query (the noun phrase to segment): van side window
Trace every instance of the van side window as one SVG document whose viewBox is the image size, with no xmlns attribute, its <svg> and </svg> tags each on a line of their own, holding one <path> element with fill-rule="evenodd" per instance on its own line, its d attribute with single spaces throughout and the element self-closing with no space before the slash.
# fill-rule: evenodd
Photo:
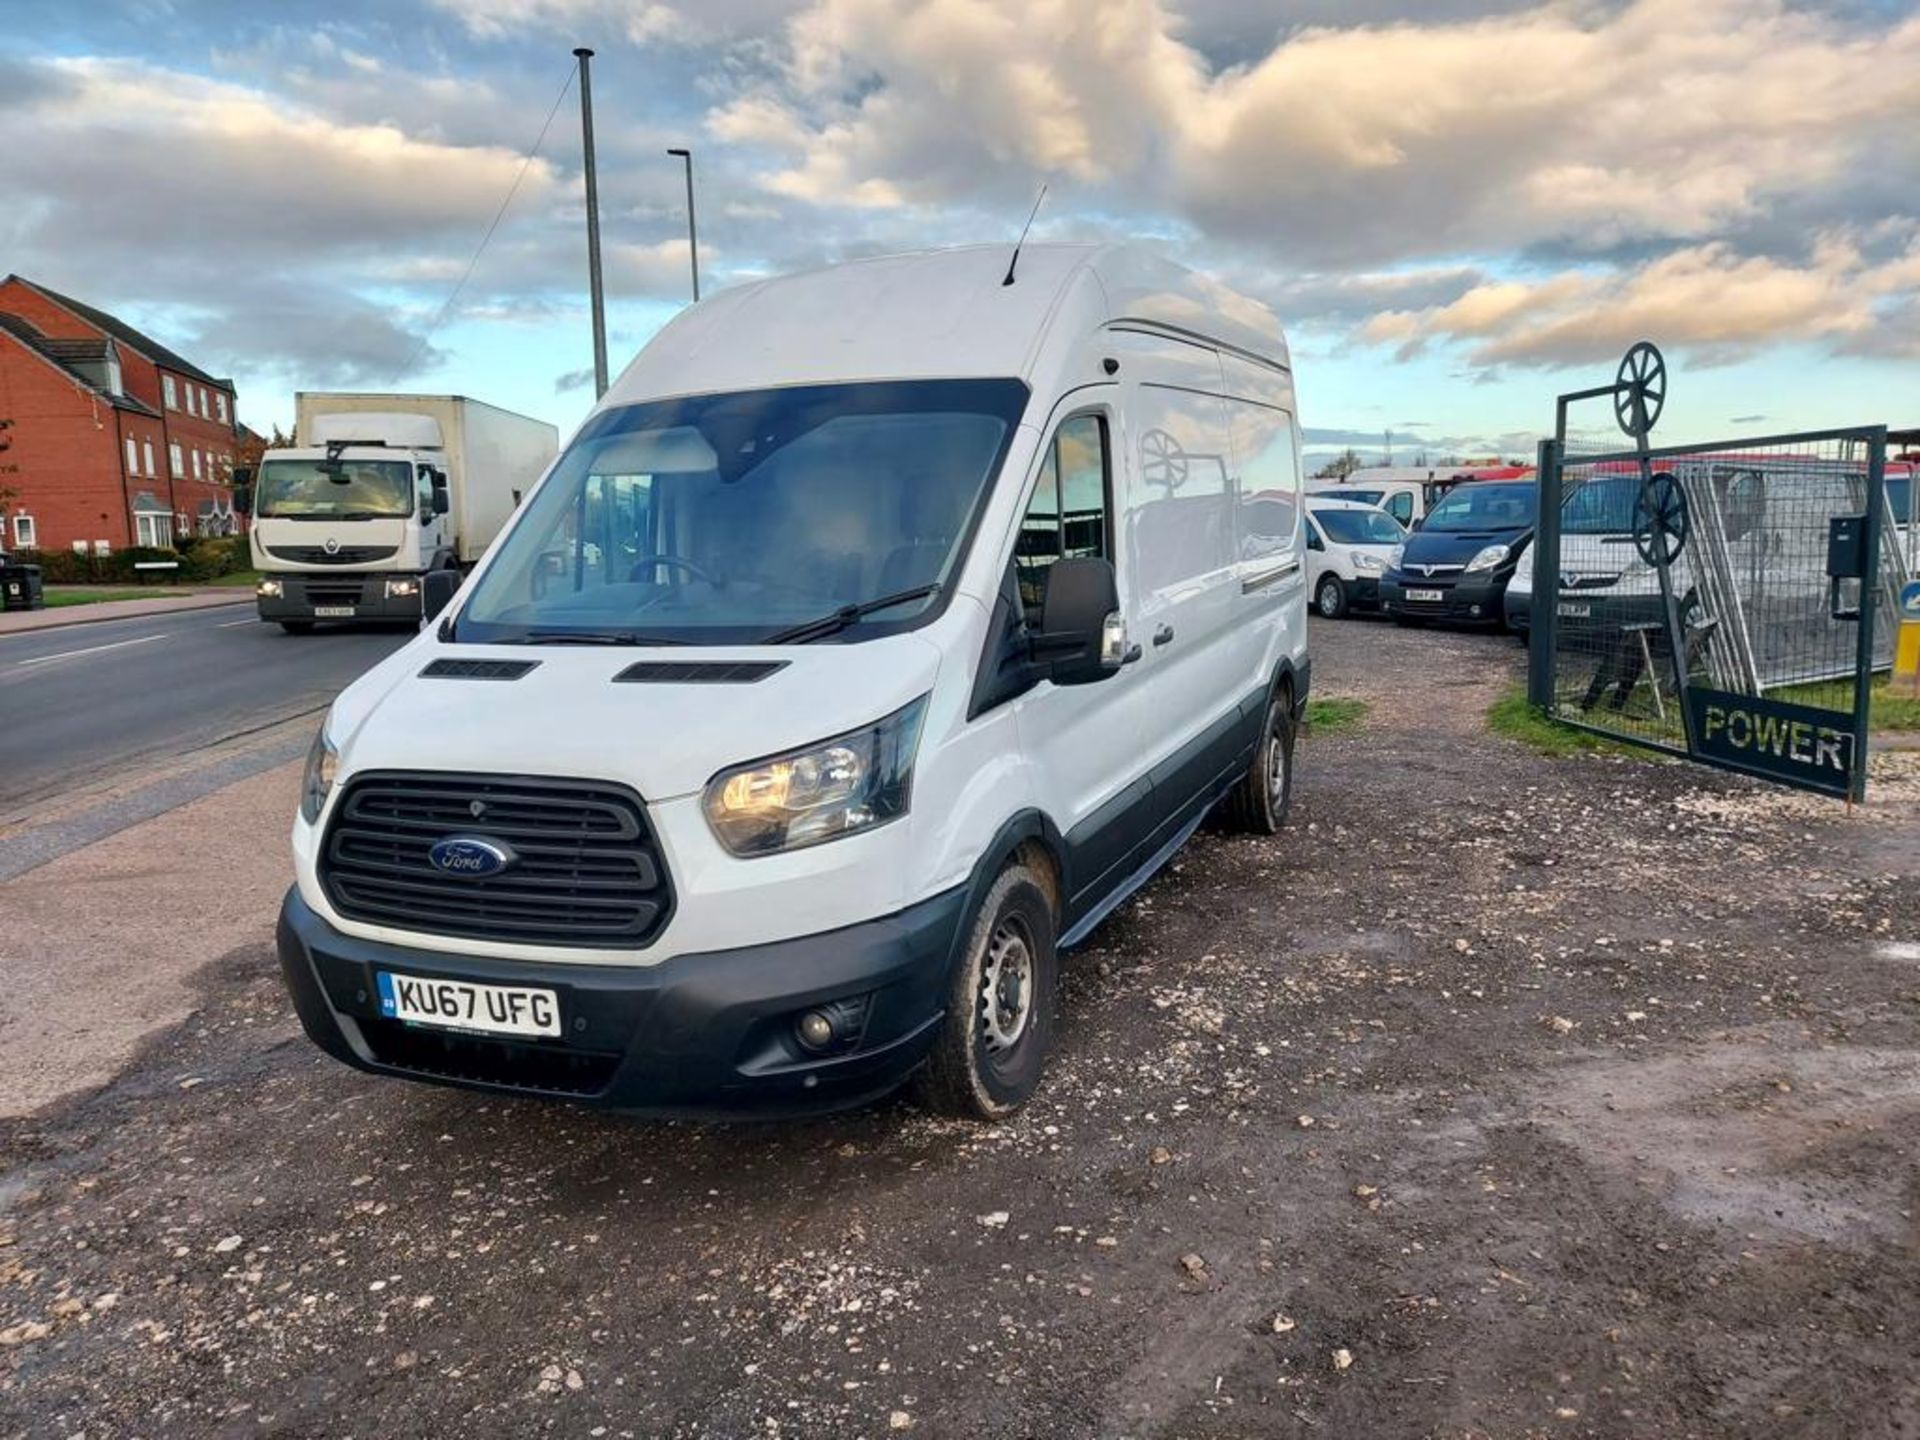
<svg viewBox="0 0 1920 1440">
<path fill-rule="evenodd" d="M 1042 601 L 1047 568 L 1061 558 L 1108 557 L 1108 503 L 1109 466 L 1107 426 L 1103 416 L 1079 415 L 1063 421 L 1048 444 L 1034 491 L 1016 541 L 1015 562 L 1022 604 L 1029 614 L 1037 614 Z"/>
<path fill-rule="evenodd" d="M 1413 518 L 1413 501 L 1410 493 L 1403 491 L 1393 495 L 1386 508 L 1391 515 L 1404 526 L 1410 526 Z"/>
</svg>

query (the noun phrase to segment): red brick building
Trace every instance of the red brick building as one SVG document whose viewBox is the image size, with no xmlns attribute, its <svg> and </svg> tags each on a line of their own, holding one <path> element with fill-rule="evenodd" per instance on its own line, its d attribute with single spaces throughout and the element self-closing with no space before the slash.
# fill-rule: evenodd
<svg viewBox="0 0 1920 1440">
<path fill-rule="evenodd" d="M 110 315 L 13 274 L 0 283 L 0 527 L 0 550 L 56 550 L 164 546 L 188 535 L 230 534 L 236 527 L 228 484 L 240 431 L 234 387 Z"/>
</svg>

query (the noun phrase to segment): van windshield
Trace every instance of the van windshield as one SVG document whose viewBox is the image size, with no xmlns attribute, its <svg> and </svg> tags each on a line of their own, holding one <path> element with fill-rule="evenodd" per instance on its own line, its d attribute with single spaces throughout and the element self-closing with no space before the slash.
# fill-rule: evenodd
<svg viewBox="0 0 1920 1440">
<path fill-rule="evenodd" d="M 1564 500 L 1562 508 L 1562 534 L 1613 535 L 1633 533 L 1635 526 L 1635 510 L 1641 486 L 1638 474 L 1597 477 L 1582 483 Z"/>
<path fill-rule="evenodd" d="M 458 639 L 485 643 L 585 642 L 749 644 L 833 618 L 821 633 L 852 640 L 907 627 L 937 610 L 1029 396 L 1018 380 L 952 380 L 797 387 L 680 398 L 607 411 L 586 425 L 507 533 L 458 618 Z"/>
<path fill-rule="evenodd" d="M 1312 509 L 1313 516 L 1327 536 L 1333 543 L 1389 545 L 1400 544 L 1406 537 L 1406 533 L 1392 517 L 1377 509 L 1338 510 L 1328 507 Z"/>
<path fill-rule="evenodd" d="M 344 520 L 404 517 L 413 513 L 415 498 L 412 463 L 402 460 L 342 460 L 334 467 L 323 468 L 325 461 L 317 460 L 269 460 L 262 465 L 256 488 L 255 514 L 262 518 L 287 517 Z"/>
<path fill-rule="evenodd" d="M 1458 485 L 1431 511 L 1422 527 L 1423 531 L 1446 533 L 1511 531 L 1530 527 L 1534 521 L 1536 487 L 1532 484 L 1483 483 Z"/>
</svg>

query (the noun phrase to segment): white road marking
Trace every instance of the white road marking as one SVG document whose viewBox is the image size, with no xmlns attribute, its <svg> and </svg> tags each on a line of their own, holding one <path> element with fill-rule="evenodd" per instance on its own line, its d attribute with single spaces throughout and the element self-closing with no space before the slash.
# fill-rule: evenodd
<svg viewBox="0 0 1920 1440">
<path fill-rule="evenodd" d="M 1890 960 L 1913 962 L 1920 961 L 1920 944 L 1908 942 L 1889 942 L 1878 946 L 1879 958 Z"/>
<path fill-rule="evenodd" d="M 251 617 L 237 621 L 222 623 L 213 628 L 235 628 L 241 626 L 254 625 L 259 623 L 256 618 Z"/>
<path fill-rule="evenodd" d="M 14 668 L 25 668 L 85 655 L 153 642 L 167 637 L 171 632 L 162 633 L 133 639 L 27 659 L 17 662 Z"/>
</svg>

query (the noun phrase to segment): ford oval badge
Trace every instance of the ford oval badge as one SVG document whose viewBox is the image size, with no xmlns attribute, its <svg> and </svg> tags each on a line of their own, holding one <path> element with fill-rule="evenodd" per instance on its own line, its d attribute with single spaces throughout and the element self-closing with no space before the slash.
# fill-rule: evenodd
<svg viewBox="0 0 1920 1440">
<path fill-rule="evenodd" d="M 495 875 L 515 863 L 517 857 L 511 848 L 502 841 L 471 835 L 457 835 L 442 839 L 432 846 L 428 855 L 429 863 L 439 872 L 450 875 L 479 878 Z"/>
</svg>

